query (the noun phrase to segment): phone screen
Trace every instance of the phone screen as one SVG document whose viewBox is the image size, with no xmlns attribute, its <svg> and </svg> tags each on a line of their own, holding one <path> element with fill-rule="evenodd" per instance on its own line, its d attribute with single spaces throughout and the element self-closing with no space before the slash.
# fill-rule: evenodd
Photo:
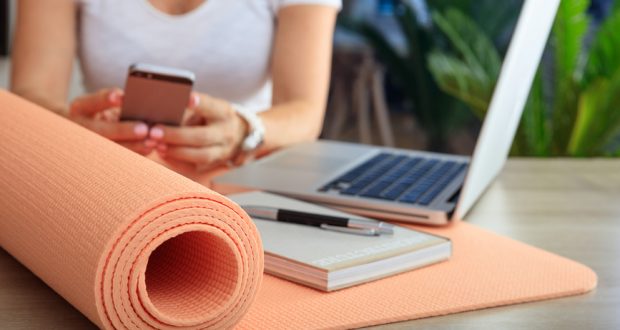
<svg viewBox="0 0 620 330">
<path fill-rule="evenodd" d="M 121 116 L 121 120 L 134 120 L 143 121 L 149 124 L 153 124 L 160 123 L 170 125 L 180 125 L 186 108 L 189 102 L 190 94 L 192 89 L 193 81 L 187 78 L 137 70 L 132 70 L 129 74 L 126 83 Z"/>
</svg>

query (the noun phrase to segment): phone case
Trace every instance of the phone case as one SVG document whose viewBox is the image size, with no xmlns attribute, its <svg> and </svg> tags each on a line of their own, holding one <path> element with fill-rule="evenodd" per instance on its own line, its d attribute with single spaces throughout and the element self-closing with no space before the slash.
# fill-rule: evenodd
<svg viewBox="0 0 620 330">
<path fill-rule="evenodd" d="M 188 104 L 194 81 L 194 74 L 189 71 L 146 64 L 135 64 L 130 67 L 126 82 L 121 115 L 121 120 L 130 120 L 143 121 L 149 124 L 159 123 L 169 125 L 180 125 L 186 108 Z"/>
</svg>

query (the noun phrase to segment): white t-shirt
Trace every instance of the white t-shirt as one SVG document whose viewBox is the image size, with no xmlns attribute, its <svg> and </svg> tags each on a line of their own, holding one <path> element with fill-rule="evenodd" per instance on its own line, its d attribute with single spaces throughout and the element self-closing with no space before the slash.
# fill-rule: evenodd
<svg viewBox="0 0 620 330">
<path fill-rule="evenodd" d="M 318 4 L 340 8 L 342 0 L 207 0 L 199 7 L 184 15 L 168 15 L 153 7 L 148 0 L 77 0 L 79 5 L 79 56 L 86 89 L 92 91 L 108 87 L 124 87 L 128 66 L 138 62 L 169 66 L 191 70 L 196 74 L 195 90 L 234 102 L 258 111 L 269 109 L 271 102 L 270 59 L 279 9 L 285 6 L 297 4 Z"/>
</svg>

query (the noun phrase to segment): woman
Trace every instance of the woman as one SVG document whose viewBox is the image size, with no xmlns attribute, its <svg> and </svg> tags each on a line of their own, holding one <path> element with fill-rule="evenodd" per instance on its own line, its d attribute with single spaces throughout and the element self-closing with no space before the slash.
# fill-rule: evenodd
<svg viewBox="0 0 620 330">
<path fill-rule="evenodd" d="M 141 154 L 147 155 L 154 151 L 166 160 L 188 163 L 199 170 L 228 162 L 242 163 L 244 159 L 292 144 L 317 138 L 321 130 L 327 95 L 333 30 L 340 0 L 62 0 L 53 1 L 20 0 L 12 60 L 13 69 L 11 81 L 12 91 L 55 112 L 65 115 L 84 126 Z M 136 61 L 189 69 L 196 74 L 195 92 L 189 105 L 192 114 L 181 128 L 157 125 L 149 129 L 143 122 L 119 122 L 119 109 L 122 103 L 122 89 L 129 65 Z M 90 93 L 67 103 L 68 87 L 76 54 L 80 61 L 86 88 Z M 260 142 L 248 147 L 247 136 L 263 126 L 265 131 Z M 250 120 L 232 104 L 238 104 L 257 116 Z"/>
</svg>

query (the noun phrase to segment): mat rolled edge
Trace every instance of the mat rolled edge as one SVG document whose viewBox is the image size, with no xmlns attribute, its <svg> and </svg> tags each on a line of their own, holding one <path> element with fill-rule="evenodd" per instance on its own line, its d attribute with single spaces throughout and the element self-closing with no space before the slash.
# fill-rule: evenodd
<svg viewBox="0 0 620 330">
<path fill-rule="evenodd" d="M 195 328 L 229 328 L 239 321 L 254 300 L 262 279 L 263 267 L 262 245 L 256 228 L 242 209 L 224 197 L 215 193 L 202 193 L 193 195 L 183 194 L 155 203 L 154 207 L 140 214 L 110 242 L 108 252 L 102 256 L 97 279 L 96 297 L 101 325 L 107 328 L 149 328 L 160 329 Z"/>
<path fill-rule="evenodd" d="M 5 91 L 0 90 L 0 158 L 0 245 L 101 328 L 229 328 L 241 318 L 255 297 L 262 277 L 263 259 L 260 237 L 254 225 L 242 209 L 226 198 L 61 117 Z"/>
</svg>

